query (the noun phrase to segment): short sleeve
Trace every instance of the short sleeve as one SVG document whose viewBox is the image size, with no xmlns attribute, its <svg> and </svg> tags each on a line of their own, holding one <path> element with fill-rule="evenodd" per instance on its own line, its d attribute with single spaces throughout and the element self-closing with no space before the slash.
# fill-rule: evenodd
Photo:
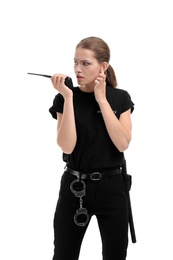
<svg viewBox="0 0 173 260">
<path fill-rule="evenodd" d="M 57 119 L 57 112 L 62 113 L 63 113 L 64 99 L 63 97 L 59 92 L 55 97 L 53 101 L 53 105 L 49 108 L 49 111 L 54 119 Z"/>
<path fill-rule="evenodd" d="M 123 101 L 122 102 L 122 106 L 121 113 L 122 113 L 128 110 L 129 109 L 131 109 L 131 114 L 133 112 L 134 108 L 134 104 L 131 99 L 131 97 L 127 91 L 124 91 Z"/>
</svg>

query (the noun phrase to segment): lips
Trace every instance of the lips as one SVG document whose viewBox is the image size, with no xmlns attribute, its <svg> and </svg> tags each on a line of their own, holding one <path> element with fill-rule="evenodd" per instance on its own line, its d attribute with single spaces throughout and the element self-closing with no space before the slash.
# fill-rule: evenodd
<svg viewBox="0 0 173 260">
<path fill-rule="evenodd" d="M 77 75 L 77 81 L 80 82 L 81 85 L 81 83 L 84 78 L 85 77 L 80 76 L 82 75 Z"/>
<path fill-rule="evenodd" d="M 83 77 L 79 75 L 77 75 L 77 79 L 82 79 Z"/>
</svg>

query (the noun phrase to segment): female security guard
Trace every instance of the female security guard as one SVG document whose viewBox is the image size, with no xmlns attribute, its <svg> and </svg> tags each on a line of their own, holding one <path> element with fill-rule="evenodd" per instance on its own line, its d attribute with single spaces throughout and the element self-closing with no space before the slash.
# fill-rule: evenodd
<svg viewBox="0 0 173 260">
<path fill-rule="evenodd" d="M 96 215 L 102 241 L 102 248 L 103 260 L 126 260 L 128 241 L 128 201 L 122 171 L 122 165 L 124 161 L 124 152 L 128 147 L 131 140 L 131 132 L 132 128 L 131 115 L 134 105 L 128 92 L 122 89 L 117 88 L 117 82 L 114 70 L 109 63 L 110 57 L 110 50 L 106 42 L 100 38 L 96 37 L 89 37 L 80 41 L 76 46 L 74 58 L 74 69 L 79 86 L 71 88 L 65 85 L 65 80 L 68 76 L 61 74 L 55 74 L 51 79 L 53 86 L 59 92 L 54 98 L 52 107 L 49 110 L 53 117 L 58 120 L 57 135 L 57 142 L 63 152 L 63 158 L 66 163 L 66 168 L 62 176 L 58 200 L 54 218 L 54 253 L 53 260 L 77 260 L 79 256 L 81 244 L 92 215 Z"/>
</svg>

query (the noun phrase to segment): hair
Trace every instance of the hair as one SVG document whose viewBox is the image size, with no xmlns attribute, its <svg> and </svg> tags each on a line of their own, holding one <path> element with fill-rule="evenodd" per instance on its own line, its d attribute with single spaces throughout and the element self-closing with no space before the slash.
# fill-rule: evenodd
<svg viewBox="0 0 173 260">
<path fill-rule="evenodd" d="M 106 62 L 109 64 L 109 65 L 107 69 L 105 72 L 106 78 L 106 83 L 111 86 L 113 87 L 117 87 L 118 83 L 117 82 L 116 76 L 114 70 L 110 64 L 109 63 L 110 57 L 110 49 L 108 45 L 105 41 L 98 37 L 91 36 L 83 39 L 77 44 L 76 49 L 80 47 L 86 49 L 93 51 L 95 57 L 99 63 Z"/>
</svg>

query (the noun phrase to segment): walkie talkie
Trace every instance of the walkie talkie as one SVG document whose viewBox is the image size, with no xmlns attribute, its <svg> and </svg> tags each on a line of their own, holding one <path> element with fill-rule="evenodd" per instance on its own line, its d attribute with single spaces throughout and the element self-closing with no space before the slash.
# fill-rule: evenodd
<svg viewBox="0 0 173 260">
<path fill-rule="evenodd" d="M 73 83 L 71 78 L 70 77 L 66 77 L 65 80 L 65 85 L 71 89 L 73 88 Z M 33 75 L 47 77 L 47 78 L 51 78 L 52 76 L 44 74 L 30 73 L 27 74 Z"/>
</svg>

